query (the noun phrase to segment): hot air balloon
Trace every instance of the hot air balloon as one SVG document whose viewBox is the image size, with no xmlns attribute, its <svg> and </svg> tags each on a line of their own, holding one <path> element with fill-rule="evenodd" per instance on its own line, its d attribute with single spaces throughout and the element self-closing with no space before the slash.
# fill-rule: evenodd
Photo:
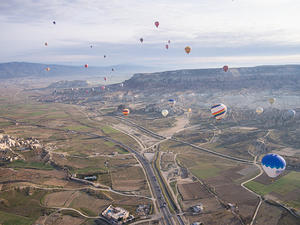
<svg viewBox="0 0 300 225">
<path fill-rule="evenodd" d="M 108 78 L 104 77 L 104 81 L 107 81 L 107 79 Z"/>
<path fill-rule="evenodd" d="M 104 90 L 105 90 L 105 86 L 101 86 L 101 89 Z"/>
<path fill-rule="evenodd" d="M 168 102 L 171 107 L 173 107 L 176 103 L 177 102 L 173 99 L 169 99 Z"/>
<path fill-rule="evenodd" d="M 274 103 L 276 99 L 274 98 L 269 98 L 269 100 L 268 100 L 271 105 L 274 104 Z"/>
<path fill-rule="evenodd" d="M 274 178 L 281 174 L 285 169 L 286 167 L 286 163 L 284 159 L 284 158 L 279 155 L 275 154 L 268 154 L 263 157 L 261 162 L 262 164 L 263 169 L 268 176 L 272 178 Z"/>
<path fill-rule="evenodd" d="M 226 73 L 227 72 L 229 68 L 227 67 L 229 66 L 225 65 L 224 64 L 223 69 Z"/>
<path fill-rule="evenodd" d="M 263 113 L 264 109 L 261 107 L 257 107 L 256 109 L 256 113 L 259 115 Z"/>
<path fill-rule="evenodd" d="M 112 68 L 112 71 L 114 71 L 114 68 Z"/>
<path fill-rule="evenodd" d="M 172 41 L 168 40 L 168 44 L 172 43 L 170 42 Z"/>
<path fill-rule="evenodd" d="M 93 45 L 90 45 L 90 48 L 93 48 Z"/>
<path fill-rule="evenodd" d="M 186 48 L 185 46 L 185 51 L 188 55 L 190 53 L 191 49 L 188 45 Z"/>
<path fill-rule="evenodd" d="M 168 49 L 169 47 L 168 43 L 167 45 L 166 43 L 165 48 Z"/>
<path fill-rule="evenodd" d="M 122 87 L 125 85 L 122 83 L 119 85 Z"/>
<path fill-rule="evenodd" d="M 188 110 L 189 113 L 193 111 L 192 110 L 190 107 Z"/>
<path fill-rule="evenodd" d="M 290 120 L 294 119 L 295 115 L 296 115 L 296 111 L 292 109 L 290 109 L 283 114 L 283 119 L 286 120 Z"/>
<path fill-rule="evenodd" d="M 143 38 L 140 38 L 140 42 L 143 43 L 144 39 L 143 41 Z"/>
<path fill-rule="evenodd" d="M 214 117 L 218 120 L 219 120 L 225 117 L 226 113 L 227 113 L 227 109 L 226 105 L 225 105 L 221 103 L 220 104 L 216 104 L 211 107 L 211 112 Z"/>
<path fill-rule="evenodd" d="M 165 109 L 164 110 L 163 109 L 161 113 L 165 118 L 167 116 L 169 112 L 167 112 L 169 111 Z"/>
<path fill-rule="evenodd" d="M 88 90 L 86 90 L 87 95 L 88 94 Z"/>
<path fill-rule="evenodd" d="M 56 23 L 56 21 L 53 21 L 54 26 Z"/>
<path fill-rule="evenodd" d="M 104 58 L 106 58 L 106 55 L 104 55 Z"/>
<path fill-rule="evenodd" d="M 129 116 L 130 110 L 128 109 L 123 109 L 122 113 L 123 111 L 123 115 L 127 116 L 128 114 Z"/>
<path fill-rule="evenodd" d="M 88 64 L 85 64 L 85 68 L 88 68 Z"/>
<path fill-rule="evenodd" d="M 50 71 L 50 68 L 48 67 L 44 70 L 49 71 Z"/>
<path fill-rule="evenodd" d="M 46 46 L 48 46 L 48 43 L 46 42 L 43 44 Z"/>
<path fill-rule="evenodd" d="M 159 24 L 159 22 L 157 21 L 154 23 L 157 28 L 158 28 Z"/>
</svg>

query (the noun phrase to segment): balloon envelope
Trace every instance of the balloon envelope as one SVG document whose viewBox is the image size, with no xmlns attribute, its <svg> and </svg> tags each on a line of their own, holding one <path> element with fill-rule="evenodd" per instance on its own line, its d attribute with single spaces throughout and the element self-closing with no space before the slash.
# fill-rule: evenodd
<svg viewBox="0 0 300 225">
<path fill-rule="evenodd" d="M 127 116 L 130 112 L 130 110 L 128 109 L 123 109 L 122 113 L 123 111 L 123 115 Z"/>
<path fill-rule="evenodd" d="M 190 108 L 189 107 L 188 112 L 191 112 L 193 110 Z"/>
<path fill-rule="evenodd" d="M 56 21 L 53 21 L 53 24 L 56 24 Z"/>
<path fill-rule="evenodd" d="M 285 169 L 286 167 L 286 163 L 284 159 L 284 158 L 279 155 L 275 154 L 266 154 L 262 159 L 262 165 L 263 169 L 268 176 L 272 178 L 274 178 L 281 174 Z"/>
<path fill-rule="evenodd" d="M 227 109 L 226 105 L 225 105 L 221 103 L 220 104 L 216 104 L 211 107 L 211 112 L 214 117 L 218 120 L 219 120 L 225 117 L 226 113 L 227 113 Z"/>
<path fill-rule="evenodd" d="M 49 71 L 50 71 L 50 68 L 48 67 L 44 70 Z"/>
<path fill-rule="evenodd" d="M 169 39 L 168 41 L 169 45 L 171 42 Z"/>
<path fill-rule="evenodd" d="M 274 103 L 276 99 L 274 98 L 269 98 L 269 100 L 268 100 L 271 105 L 274 104 Z"/>
<path fill-rule="evenodd" d="M 294 118 L 296 114 L 296 111 L 292 109 L 290 109 L 284 113 L 283 117 L 285 120 L 289 120 Z"/>
<path fill-rule="evenodd" d="M 45 46 L 48 46 L 48 44 L 49 43 L 45 42 Z"/>
<path fill-rule="evenodd" d="M 185 46 L 185 51 L 188 55 L 190 53 L 191 49 L 188 45 L 186 48 Z"/>
<path fill-rule="evenodd" d="M 143 38 L 140 38 L 140 42 L 143 43 Z"/>
<path fill-rule="evenodd" d="M 229 68 L 226 64 L 225 66 L 224 64 L 223 69 L 226 73 L 227 72 Z"/>
<path fill-rule="evenodd" d="M 170 48 L 169 47 L 168 43 L 166 46 L 165 44 L 166 49 Z"/>
<path fill-rule="evenodd" d="M 161 112 L 164 117 L 166 117 L 168 114 L 169 113 L 168 110 L 164 109 L 165 110 L 161 110 L 163 111 Z"/>
<path fill-rule="evenodd" d="M 157 28 L 158 28 L 159 24 L 159 22 L 157 21 L 154 23 Z"/>
<path fill-rule="evenodd" d="M 85 64 L 85 68 L 88 68 L 88 64 Z"/>
<path fill-rule="evenodd" d="M 176 103 L 177 102 L 173 99 L 169 99 L 168 102 L 170 106 L 174 106 Z"/>
<path fill-rule="evenodd" d="M 256 113 L 259 114 L 263 113 L 264 109 L 261 107 L 257 107 L 256 109 Z"/>
</svg>

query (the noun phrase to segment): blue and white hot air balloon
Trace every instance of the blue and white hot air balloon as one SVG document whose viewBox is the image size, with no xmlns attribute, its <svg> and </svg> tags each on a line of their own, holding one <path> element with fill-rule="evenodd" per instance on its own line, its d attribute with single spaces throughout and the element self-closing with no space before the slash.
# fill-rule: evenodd
<svg viewBox="0 0 300 225">
<path fill-rule="evenodd" d="M 173 107 L 176 103 L 177 102 L 173 99 L 169 99 L 168 102 L 171 107 Z"/>
<path fill-rule="evenodd" d="M 274 178 L 281 174 L 285 169 L 286 167 L 286 163 L 284 159 L 284 158 L 279 155 L 275 154 L 266 154 L 262 159 L 262 165 L 263 169 L 268 176 L 272 178 Z"/>
</svg>

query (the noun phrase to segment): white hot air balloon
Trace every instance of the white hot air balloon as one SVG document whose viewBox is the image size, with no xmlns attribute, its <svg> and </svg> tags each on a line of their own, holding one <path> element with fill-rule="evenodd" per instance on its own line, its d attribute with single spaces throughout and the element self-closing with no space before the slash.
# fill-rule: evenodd
<svg viewBox="0 0 300 225">
<path fill-rule="evenodd" d="M 161 110 L 163 111 L 161 112 L 164 117 L 166 117 L 168 114 L 169 113 L 168 110 L 164 109 L 165 110 Z"/>
<path fill-rule="evenodd" d="M 256 113 L 259 115 L 263 113 L 264 109 L 261 107 L 257 107 L 256 109 Z"/>
</svg>

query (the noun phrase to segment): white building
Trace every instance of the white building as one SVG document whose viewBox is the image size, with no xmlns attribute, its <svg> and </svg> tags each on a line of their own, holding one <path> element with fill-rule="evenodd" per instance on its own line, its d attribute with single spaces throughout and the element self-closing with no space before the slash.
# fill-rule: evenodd
<svg viewBox="0 0 300 225">
<path fill-rule="evenodd" d="M 130 215 L 128 211 L 122 208 L 118 207 L 113 207 L 111 204 L 109 207 L 102 212 L 102 216 L 103 216 L 112 222 L 112 223 L 117 224 L 121 224 L 125 223 L 134 218 L 132 215 Z"/>
</svg>

